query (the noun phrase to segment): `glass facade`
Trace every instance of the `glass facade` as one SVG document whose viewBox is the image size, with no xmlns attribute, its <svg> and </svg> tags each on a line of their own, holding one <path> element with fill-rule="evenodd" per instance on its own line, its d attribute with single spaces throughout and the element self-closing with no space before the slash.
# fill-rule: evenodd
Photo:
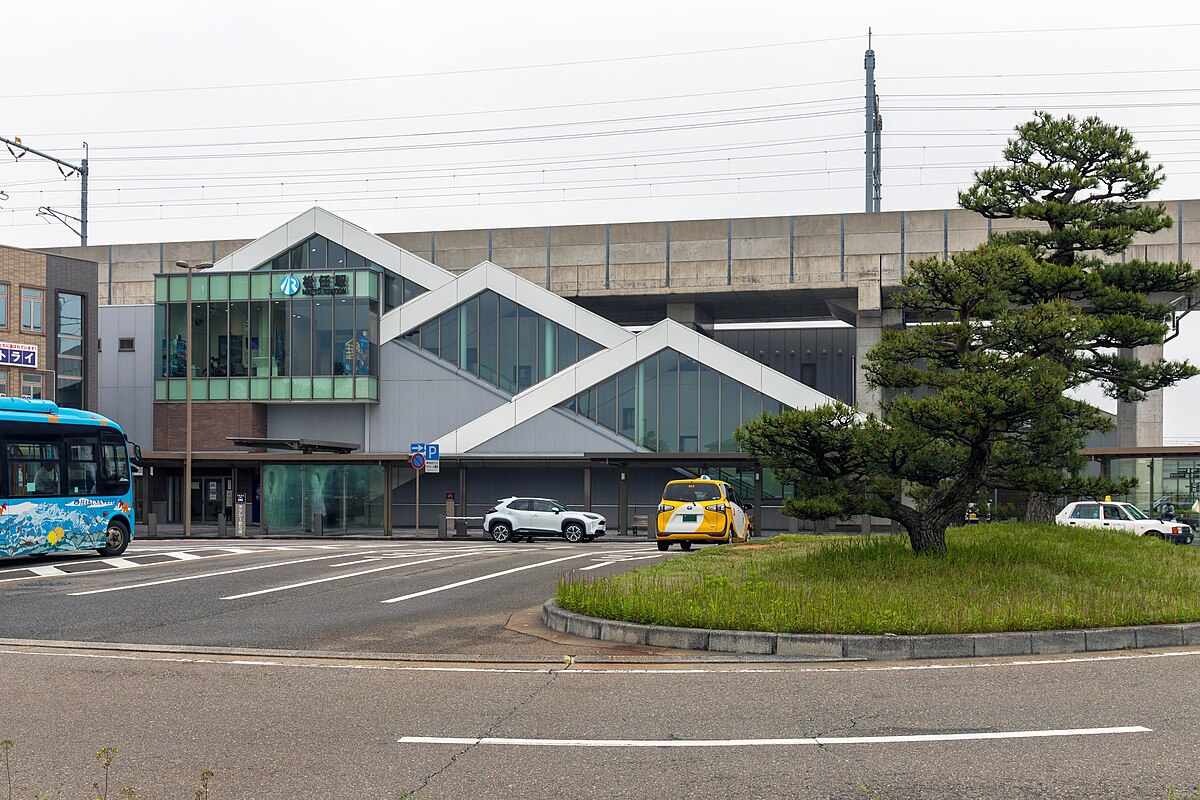
<svg viewBox="0 0 1200 800">
<path fill-rule="evenodd" d="M 315 235 L 257 268 L 261 270 L 304 272 L 327 270 L 337 271 L 366 269 L 380 274 L 383 279 L 382 299 L 385 313 L 428 290 L 418 284 L 404 277 L 390 273 L 380 265 L 321 236 Z"/>
<path fill-rule="evenodd" d="M 485 291 L 406 334 L 405 339 L 508 393 L 516 394 L 600 350 L 599 344 L 526 308 L 489 290 Z"/>
<path fill-rule="evenodd" d="M 261 491 L 262 521 L 268 532 L 313 530 L 314 515 L 320 515 L 323 532 L 327 534 L 382 529 L 384 525 L 386 490 L 385 467 L 373 464 L 268 464 L 263 466 Z"/>
<path fill-rule="evenodd" d="M 378 400 L 378 358 L 380 305 L 405 301 L 426 289 L 322 237 L 314 236 L 248 273 L 160 275 L 156 277 L 156 401 L 184 400 L 186 392 L 188 327 L 191 329 L 192 398 L 197 401 Z M 188 279 L 191 283 L 191 309 L 187 305 Z"/>
<path fill-rule="evenodd" d="M 57 295 L 56 331 L 57 339 L 55 400 L 59 406 L 83 409 L 85 404 L 84 385 L 84 296 L 60 291 Z"/>
<path fill-rule="evenodd" d="M 1132 503 L 1148 513 L 1162 511 L 1168 502 L 1175 507 L 1176 514 L 1195 519 L 1200 513 L 1200 456 L 1167 458 L 1163 457 L 1145 457 L 1113 458 L 1109 464 L 1109 478 L 1137 477 L 1139 483 L 1129 494 L 1115 497 L 1118 500 Z"/>
<path fill-rule="evenodd" d="M 739 425 L 764 413 L 777 414 L 786 406 L 673 350 L 665 349 L 566 401 L 561 406 L 589 419 L 650 450 L 664 452 L 739 452 L 732 433 Z"/>
</svg>

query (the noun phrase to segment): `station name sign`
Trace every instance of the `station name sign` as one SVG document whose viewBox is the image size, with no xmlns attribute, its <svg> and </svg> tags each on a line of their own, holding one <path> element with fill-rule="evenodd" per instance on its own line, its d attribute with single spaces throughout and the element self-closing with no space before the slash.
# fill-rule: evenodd
<svg viewBox="0 0 1200 800">
<path fill-rule="evenodd" d="M 280 282 L 279 287 L 281 292 L 290 297 L 298 293 L 305 296 L 333 296 L 346 295 L 350 294 L 349 277 L 344 274 L 322 274 L 318 275 L 308 275 L 298 278 L 294 275 L 286 275 Z"/>
<path fill-rule="evenodd" d="M 34 345 L 18 343 L 0 342 L 0 365 L 10 365 L 38 369 L 38 347 Z"/>
</svg>

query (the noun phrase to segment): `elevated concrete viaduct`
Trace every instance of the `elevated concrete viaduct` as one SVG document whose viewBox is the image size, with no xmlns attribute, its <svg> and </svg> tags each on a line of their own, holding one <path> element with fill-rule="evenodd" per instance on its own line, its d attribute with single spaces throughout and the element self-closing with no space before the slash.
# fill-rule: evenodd
<svg viewBox="0 0 1200 800">
<path fill-rule="evenodd" d="M 959 209 L 932 210 L 467 230 L 384 233 L 382 237 L 446 269 L 459 273 L 488 260 L 624 325 L 648 325 L 667 317 L 701 328 L 726 322 L 758 323 L 801 320 L 838 320 L 855 326 L 856 402 L 866 410 L 878 408 L 878 394 L 864 385 L 857 367 L 884 327 L 902 324 L 888 301 L 912 260 L 970 249 L 986 241 L 989 234 L 1020 226 L 1012 221 L 993 221 Z M 53 251 L 100 264 L 100 304 L 153 303 L 153 275 L 176 270 L 175 261 L 216 261 L 247 243 L 244 239 L 73 247 Z M 1175 225 L 1152 236 L 1141 236 L 1120 258 L 1200 262 L 1200 200 L 1173 200 L 1164 203 Z M 1119 444 L 1124 447 L 1162 445 L 1162 399 L 1160 391 L 1141 404 L 1122 404 L 1118 416 Z M 1161 355 L 1161 348 L 1148 348 L 1138 354 L 1149 359 Z"/>
</svg>

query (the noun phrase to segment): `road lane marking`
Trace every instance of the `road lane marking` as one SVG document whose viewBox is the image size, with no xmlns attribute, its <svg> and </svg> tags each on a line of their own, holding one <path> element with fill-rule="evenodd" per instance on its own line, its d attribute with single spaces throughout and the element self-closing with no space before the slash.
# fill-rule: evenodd
<svg viewBox="0 0 1200 800">
<path fill-rule="evenodd" d="M 469 579 L 381 601 L 386 604 L 395 603 L 445 591 L 467 585 L 504 576 L 526 570 L 550 565 L 579 558 L 592 557 L 596 553 L 587 552 L 514 568 Z"/>
<path fill-rule="evenodd" d="M 303 587 L 311 585 L 360 576 L 394 569 L 403 568 L 434 562 L 477 555 L 481 554 L 473 552 L 467 552 L 415 561 L 408 561 L 346 574 L 322 578 L 230 596 L 221 597 L 220 600 L 233 600 Z"/>
<path fill-rule="evenodd" d="M 32 567 L 21 568 L 31 572 L 38 576 L 66 575 L 71 574 L 54 566 L 34 566 Z"/>
<path fill-rule="evenodd" d="M 320 556 L 246 567 L 209 573 L 203 573 L 135 584 L 69 593 L 69 596 L 81 596 L 142 588 L 178 582 L 187 581 L 270 568 L 345 557 L 344 553 L 334 555 Z"/>
<path fill-rule="evenodd" d="M 113 557 L 115 558 L 105 558 L 99 559 L 100 562 L 116 568 L 126 568 L 143 566 L 133 561 L 123 558 Z"/>
<path fill-rule="evenodd" d="M 610 560 L 580 568 L 580 571 L 586 571 L 631 561 L 642 560 L 665 557 L 667 553 L 655 553 L 648 555 L 638 555 Z"/>
<path fill-rule="evenodd" d="M 578 739 L 544 739 L 489 737 L 434 737 L 408 736 L 398 739 L 399 744 L 503 745 L 516 746 L 565 747 L 679 748 L 710 748 L 784 746 L 820 746 L 961 741 L 1041 738 L 1142 733 L 1152 732 L 1152 729 L 1142 726 L 1117 727 L 940 734 L 892 735 L 849 737 L 821 737 L 754 739 L 693 740 Z"/>
<path fill-rule="evenodd" d="M 180 551 L 173 551 L 169 552 L 163 552 L 157 554 L 183 561 L 192 560 L 197 560 L 205 558 L 204 556 L 200 556 L 190 552 Z"/>
<path fill-rule="evenodd" d="M 1145 653 L 1007 662 L 935 664 L 916 667 L 895 665 L 875 666 L 856 664 L 841 666 L 800 666 L 796 665 L 736 667 L 729 664 L 683 668 L 670 664 L 661 669 L 622 666 L 590 668 L 567 664 L 565 660 L 542 666 L 485 667 L 457 666 L 417 666 L 390 664 L 356 663 L 347 664 L 310 661 L 255 660 L 239 660 L 235 666 L 273 667 L 289 669 L 342 670 L 401 672 L 548 674 L 586 678 L 595 675 L 653 675 L 674 679 L 681 675 L 721 675 L 836 673 L 890 672 L 918 669 L 932 670 L 945 669 L 961 670 L 1006 668 L 1028 666 L 1067 666 L 1093 662 L 1114 662 L 1199 657 L 1200 649 L 1160 653 Z M 231 661 L 213 657 L 144 655 L 135 653 L 75 652 L 35 649 L 3 649 L 17 647 L 36 648 L 67 647 L 100 650 L 113 646 L 95 642 L 43 642 L 32 644 L 22 640 L 0 639 L 0 655 L 195 664 L 217 666 L 231 666 Z M 317 653 L 305 653 L 302 658 L 317 659 L 324 657 Z"/>
</svg>

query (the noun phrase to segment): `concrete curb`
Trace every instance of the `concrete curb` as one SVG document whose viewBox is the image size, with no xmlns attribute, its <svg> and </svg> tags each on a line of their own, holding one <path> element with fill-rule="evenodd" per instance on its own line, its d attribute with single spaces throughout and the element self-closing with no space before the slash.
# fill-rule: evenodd
<svg viewBox="0 0 1200 800">
<path fill-rule="evenodd" d="M 899 660 L 1035 655 L 1200 645 L 1200 623 L 1154 625 L 1101 629 L 934 635 L 846 635 L 724 631 L 658 626 L 596 618 L 561 609 L 553 599 L 543 605 L 542 623 L 552 630 L 611 642 L 729 653 L 840 660 L 894 661 Z"/>
</svg>

